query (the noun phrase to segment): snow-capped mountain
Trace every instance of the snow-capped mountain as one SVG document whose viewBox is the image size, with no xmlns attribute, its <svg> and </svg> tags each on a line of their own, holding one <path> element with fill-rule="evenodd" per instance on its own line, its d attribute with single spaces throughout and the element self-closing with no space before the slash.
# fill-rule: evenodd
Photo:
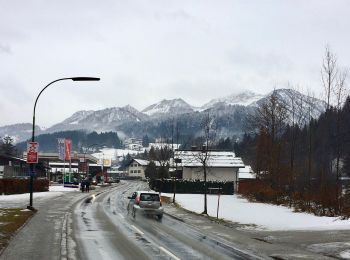
<svg viewBox="0 0 350 260">
<path fill-rule="evenodd" d="M 30 138 L 32 133 L 32 124 L 30 123 L 20 123 L 22 124 L 18 124 L 8 125 L 0 127 L 0 137 L 9 136 L 13 138 L 15 142 L 20 141 L 22 141 Z M 35 131 L 36 134 L 40 134 L 43 133 L 42 129 L 38 126 L 36 126 Z"/>
<path fill-rule="evenodd" d="M 257 101 L 249 105 L 252 106 L 260 106 L 266 102 L 267 102 L 271 95 L 275 94 L 280 102 L 284 104 L 288 110 L 290 114 L 290 118 L 292 117 L 293 109 L 296 118 L 307 117 L 310 110 L 312 118 L 318 118 L 326 109 L 326 102 L 316 98 L 305 95 L 295 90 L 291 89 L 276 89 Z"/>
<path fill-rule="evenodd" d="M 73 115 L 62 122 L 55 125 L 51 127 L 46 130 L 47 133 L 51 133 L 60 131 L 73 130 L 82 130 L 102 132 L 103 131 L 116 131 L 118 126 L 124 123 L 132 121 L 136 121 L 137 122 L 146 119 L 148 116 L 140 112 L 136 109 L 128 105 L 124 107 L 116 107 L 95 111 L 80 111 L 73 114 Z"/>
<path fill-rule="evenodd" d="M 160 116 L 169 115 L 190 113 L 194 111 L 192 107 L 182 99 L 180 98 L 181 99 L 176 99 L 168 100 L 164 99 L 161 101 L 157 103 L 153 104 L 142 110 L 143 113 L 153 117 L 154 116 Z"/>
<path fill-rule="evenodd" d="M 189 134 L 195 134 L 198 129 L 204 111 L 210 109 L 220 122 L 220 132 L 222 136 L 243 133 L 246 117 L 255 112 L 256 108 L 267 102 L 272 92 L 264 96 L 248 91 L 241 93 L 210 101 L 199 109 L 195 109 L 190 105 L 181 99 L 163 100 L 146 108 L 141 112 L 131 106 L 109 108 L 96 111 L 91 110 L 87 111 L 79 111 L 63 121 L 45 130 L 37 128 L 36 135 L 40 134 L 71 130 L 84 130 L 88 132 L 96 131 L 99 132 L 111 131 L 118 132 L 119 136 L 128 136 L 141 137 L 147 134 L 156 138 L 158 133 L 162 133 L 164 125 L 171 124 L 174 117 L 187 128 L 182 130 Z M 326 105 L 324 101 L 306 96 L 294 90 L 288 89 L 278 89 L 273 92 L 278 95 L 279 100 L 285 104 L 291 115 L 293 104 L 296 108 L 296 118 L 300 115 L 307 115 L 310 109 L 312 118 L 318 118 L 321 113 L 325 111 Z M 18 141 L 23 141 L 31 137 L 31 124 L 17 124 L 13 125 L 0 127 L 0 137 L 7 135 L 13 136 Z"/>
<path fill-rule="evenodd" d="M 214 99 L 210 101 L 204 105 L 199 109 L 200 111 L 212 108 L 218 106 L 225 106 L 232 105 L 230 106 L 236 105 L 247 106 L 255 102 L 264 97 L 264 95 L 258 94 L 251 91 L 245 91 L 237 94 L 233 94 L 229 96 L 217 99 Z"/>
</svg>

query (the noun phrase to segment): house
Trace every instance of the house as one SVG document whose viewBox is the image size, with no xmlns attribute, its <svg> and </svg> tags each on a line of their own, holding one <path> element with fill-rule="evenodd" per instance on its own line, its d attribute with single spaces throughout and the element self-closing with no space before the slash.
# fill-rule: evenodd
<svg viewBox="0 0 350 260">
<path fill-rule="evenodd" d="M 26 160 L 12 156 L 2 154 L 1 156 L 0 154 L 0 178 L 22 177 L 28 176 L 27 171 L 27 165 Z"/>
<path fill-rule="evenodd" d="M 143 147 L 142 144 L 142 140 L 137 138 L 129 138 L 124 141 L 124 145 L 126 149 L 134 150 L 137 151 L 141 151 Z"/>
<path fill-rule="evenodd" d="M 130 163 L 127 166 L 126 164 L 127 169 L 127 173 L 129 177 L 144 179 L 146 179 L 145 176 L 145 170 L 149 163 L 149 161 L 148 160 L 136 159 L 132 159 Z"/>
<path fill-rule="evenodd" d="M 151 161 L 139 159 L 132 159 L 130 163 L 127 165 L 126 166 L 126 171 L 128 176 L 134 178 L 139 178 L 144 180 L 146 179 L 145 174 L 145 170 L 150 162 Z M 157 168 L 158 167 L 160 166 L 160 163 L 156 161 L 154 162 Z"/>
<path fill-rule="evenodd" d="M 243 180 L 252 179 L 256 179 L 256 175 L 253 171 L 251 167 L 252 166 L 247 165 L 243 168 L 240 168 L 239 171 L 239 181 Z"/>
<path fill-rule="evenodd" d="M 206 161 L 207 179 L 209 181 L 230 181 L 234 182 L 235 190 L 238 186 L 238 178 L 239 180 L 238 172 L 240 168 L 244 168 L 245 166 L 241 158 L 235 156 L 235 153 L 230 151 L 222 151 L 212 150 L 208 151 L 196 150 L 179 150 L 175 152 L 174 161 L 177 162 L 177 172 L 181 167 L 182 175 L 182 179 L 193 180 L 204 180 L 203 161 L 207 155 Z"/>
<path fill-rule="evenodd" d="M 102 165 L 98 164 L 98 159 L 90 154 L 81 154 L 75 152 L 71 154 L 71 158 L 70 162 L 68 161 L 63 161 L 59 159 L 58 153 L 45 153 L 39 152 L 38 157 L 39 165 L 43 165 L 46 169 L 45 173 L 38 175 L 38 169 L 36 169 L 36 176 L 46 177 L 53 181 L 59 181 L 63 179 L 63 175 L 70 172 L 75 173 L 80 173 L 82 174 L 91 173 L 94 168 L 100 169 L 103 168 Z M 22 156 L 26 159 L 28 153 L 24 152 Z"/>
</svg>

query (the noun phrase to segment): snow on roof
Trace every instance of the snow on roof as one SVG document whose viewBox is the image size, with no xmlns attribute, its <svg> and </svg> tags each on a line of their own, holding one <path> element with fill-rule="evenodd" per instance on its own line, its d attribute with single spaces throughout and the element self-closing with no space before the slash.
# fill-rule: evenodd
<svg viewBox="0 0 350 260">
<path fill-rule="evenodd" d="M 150 163 L 149 162 L 148 160 L 136 159 L 132 159 L 142 166 L 146 166 Z"/>
<path fill-rule="evenodd" d="M 245 166 L 241 158 L 239 157 L 235 157 L 235 152 L 221 151 L 208 151 L 207 167 L 225 167 L 244 168 Z M 175 158 L 182 159 L 182 166 L 187 167 L 201 167 L 202 165 L 201 160 L 205 159 L 204 158 L 206 154 L 201 151 L 175 151 Z"/>
</svg>

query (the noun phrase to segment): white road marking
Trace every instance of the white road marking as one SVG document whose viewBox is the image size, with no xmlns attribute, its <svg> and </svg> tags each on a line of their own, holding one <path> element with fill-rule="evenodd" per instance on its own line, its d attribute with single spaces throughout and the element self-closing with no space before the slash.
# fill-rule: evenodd
<svg viewBox="0 0 350 260">
<path fill-rule="evenodd" d="M 124 216 L 120 213 L 118 213 L 119 216 L 123 219 L 124 219 Z"/>
<path fill-rule="evenodd" d="M 134 228 L 134 230 L 135 230 L 142 235 L 144 235 L 144 233 L 139 229 L 133 225 L 130 226 Z"/>
<path fill-rule="evenodd" d="M 161 247 L 158 248 L 167 254 L 172 258 L 176 260 L 182 260 L 176 256 L 169 251 L 163 247 L 159 246 Z"/>
</svg>

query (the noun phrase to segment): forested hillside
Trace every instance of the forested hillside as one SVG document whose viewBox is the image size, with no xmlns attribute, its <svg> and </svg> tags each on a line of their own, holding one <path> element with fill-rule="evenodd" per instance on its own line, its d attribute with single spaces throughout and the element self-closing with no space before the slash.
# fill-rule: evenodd
<svg viewBox="0 0 350 260">
<path fill-rule="evenodd" d="M 64 131 L 62 132 L 58 132 L 50 134 L 46 134 L 40 135 L 36 137 L 36 141 L 38 141 L 40 146 L 40 151 L 47 152 L 57 152 L 57 138 L 66 138 L 72 140 L 72 150 L 82 152 L 84 148 L 88 148 L 94 144 L 99 144 L 99 146 L 106 146 L 112 148 L 122 148 L 122 143 L 118 136 L 118 134 L 114 132 L 96 133 L 97 132 L 87 133 L 84 131 Z M 17 145 L 18 149 L 25 150 L 26 148 L 26 142 L 22 142 Z"/>
</svg>

